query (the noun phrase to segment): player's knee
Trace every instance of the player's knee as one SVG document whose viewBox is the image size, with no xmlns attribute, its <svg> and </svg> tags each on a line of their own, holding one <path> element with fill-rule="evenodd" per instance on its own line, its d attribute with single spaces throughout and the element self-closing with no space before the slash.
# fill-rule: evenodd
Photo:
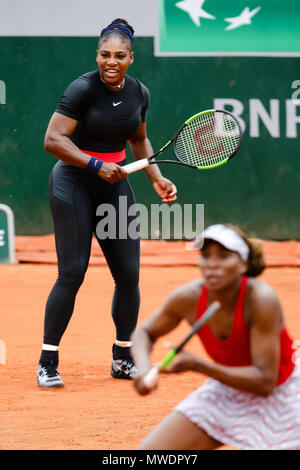
<svg viewBox="0 0 300 470">
<path fill-rule="evenodd" d="M 123 288 L 129 289 L 130 288 L 135 288 L 138 286 L 139 282 L 139 269 L 138 269 L 134 267 L 128 267 L 128 265 L 124 271 L 120 271 L 117 276 L 115 276 L 116 287 Z"/>
<path fill-rule="evenodd" d="M 60 284 L 69 286 L 74 288 L 77 289 L 80 287 L 84 280 L 86 269 L 85 267 L 78 265 L 77 266 L 61 267 L 59 269 L 59 274 L 58 281 Z"/>
</svg>

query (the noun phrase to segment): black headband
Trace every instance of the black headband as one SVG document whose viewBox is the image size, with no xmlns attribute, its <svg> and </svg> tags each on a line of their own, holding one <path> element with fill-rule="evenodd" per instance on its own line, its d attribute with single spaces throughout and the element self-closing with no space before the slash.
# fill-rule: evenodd
<svg viewBox="0 0 300 470">
<path fill-rule="evenodd" d="M 128 27 L 122 25 L 114 24 L 115 25 L 111 25 L 103 29 L 100 36 L 102 37 L 106 32 L 114 30 L 119 30 L 123 32 L 128 36 L 132 43 L 133 39 L 133 35 L 131 31 Z"/>
</svg>

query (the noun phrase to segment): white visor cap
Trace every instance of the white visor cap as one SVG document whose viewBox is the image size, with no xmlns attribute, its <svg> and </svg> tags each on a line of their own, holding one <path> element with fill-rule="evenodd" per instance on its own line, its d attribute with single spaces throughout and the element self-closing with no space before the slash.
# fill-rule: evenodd
<svg viewBox="0 0 300 470">
<path fill-rule="evenodd" d="M 249 247 L 240 235 L 232 229 L 221 224 L 215 224 L 217 225 L 212 225 L 207 228 L 201 233 L 198 236 L 195 240 L 193 246 L 196 249 L 201 249 L 203 246 L 205 240 L 208 239 L 215 241 L 219 243 L 227 249 L 238 253 L 243 261 L 247 261 L 249 254 Z"/>
</svg>

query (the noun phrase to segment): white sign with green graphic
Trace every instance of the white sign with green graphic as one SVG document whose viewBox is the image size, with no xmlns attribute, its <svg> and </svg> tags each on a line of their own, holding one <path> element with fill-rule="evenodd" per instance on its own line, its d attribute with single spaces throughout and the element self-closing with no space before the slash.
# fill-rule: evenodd
<svg viewBox="0 0 300 470">
<path fill-rule="evenodd" d="M 300 29 L 299 25 L 300 11 L 300 0 L 228 0 L 224 1 L 216 0 L 159 0 L 159 34 L 156 40 L 156 55 L 223 56 L 300 56 Z"/>
<path fill-rule="evenodd" d="M 0 203 L 0 263 L 16 263 L 14 241 L 15 230 L 14 227 L 14 216 L 12 210 L 6 205 Z"/>
</svg>

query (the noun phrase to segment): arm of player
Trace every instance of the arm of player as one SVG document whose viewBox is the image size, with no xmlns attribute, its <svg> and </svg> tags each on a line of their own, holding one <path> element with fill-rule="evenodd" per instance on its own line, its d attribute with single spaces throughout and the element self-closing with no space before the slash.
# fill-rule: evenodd
<svg viewBox="0 0 300 470">
<path fill-rule="evenodd" d="M 186 318 L 195 308 L 196 300 L 199 290 L 195 286 L 195 281 L 180 287 L 172 292 L 161 307 L 134 332 L 132 338 L 132 353 L 137 367 L 138 375 L 134 382 L 134 385 L 139 394 L 145 394 L 151 392 L 157 384 L 156 383 L 146 386 L 143 379 L 152 367 L 150 359 L 150 355 L 153 345 L 158 338 L 165 335 L 177 327 L 183 318 Z"/>
<path fill-rule="evenodd" d="M 280 355 L 280 333 L 282 326 L 282 315 L 280 305 L 276 295 L 268 286 L 264 286 L 260 291 L 253 302 L 253 319 L 250 331 L 250 336 L 251 352 L 253 365 L 240 367 L 231 367 L 222 365 L 208 360 L 204 360 L 186 352 L 181 353 L 167 368 L 165 372 L 181 372 L 185 370 L 192 370 L 206 375 L 234 388 L 254 393 L 259 395 L 266 396 L 270 394 L 276 385 L 278 374 Z"/>
<path fill-rule="evenodd" d="M 152 183 L 155 190 L 162 199 L 162 202 L 168 203 L 173 202 L 177 199 L 177 189 L 175 185 L 168 179 L 163 177 L 157 165 L 149 165 L 144 171 Z M 146 122 L 142 122 L 136 134 L 129 140 L 129 144 L 133 155 L 136 160 L 140 160 L 152 156 L 154 152 L 146 131 Z"/>
<path fill-rule="evenodd" d="M 51 118 L 47 129 L 44 141 L 44 149 L 62 161 L 81 168 L 86 168 L 90 159 L 90 157 L 79 149 L 72 141 L 70 137 L 74 131 L 78 123 L 78 121 L 63 115 L 55 112 Z M 99 170 L 98 175 L 102 178 L 111 183 L 115 182 L 127 177 L 127 172 L 120 166 L 115 163 L 104 162 Z"/>
<path fill-rule="evenodd" d="M 164 335 L 173 330 L 179 323 L 181 319 L 174 313 L 173 306 L 176 301 L 172 295 L 160 309 L 155 312 L 153 316 L 152 316 L 135 331 L 132 337 L 132 345 L 131 350 L 137 368 L 138 374 L 134 382 L 134 385 L 138 393 L 142 395 L 149 393 L 156 388 L 158 379 L 153 381 L 150 386 L 145 384 L 144 378 L 152 367 L 150 356 L 154 343 L 159 337 Z"/>
</svg>

